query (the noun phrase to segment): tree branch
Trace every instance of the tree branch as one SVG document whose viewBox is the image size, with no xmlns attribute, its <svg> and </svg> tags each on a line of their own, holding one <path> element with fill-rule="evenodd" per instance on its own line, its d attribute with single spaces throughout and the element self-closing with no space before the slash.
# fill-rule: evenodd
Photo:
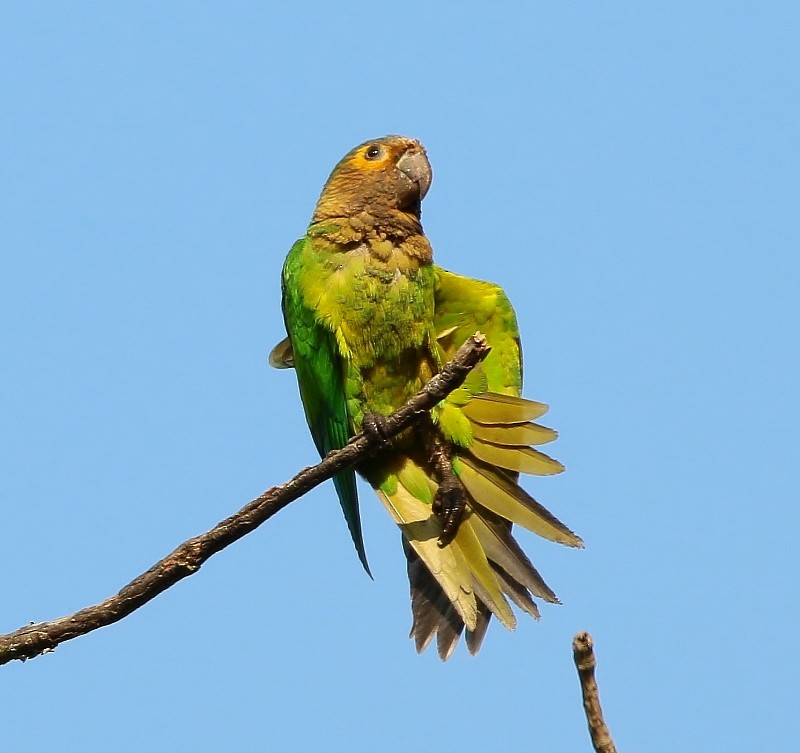
<svg viewBox="0 0 800 753">
<path fill-rule="evenodd" d="M 604 720 L 599 699 L 599 692 L 594 673 L 596 665 L 592 638 L 588 632 L 577 633 L 573 640 L 573 654 L 581 685 L 585 713 L 593 746 L 596 753 L 616 753 L 616 747 Z"/>
<path fill-rule="evenodd" d="M 383 440 L 380 435 L 368 436 L 362 433 L 354 436 L 344 448 L 331 452 L 319 464 L 304 469 L 284 484 L 271 488 L 207 532 L 186 541 L 111 597 L 100 603 L 55 620 L 30 625 L 0 637 L 0 665 L 16 659 L 25 660 L 53 650 L 57 645 L 122 619 L 182 579 L 193 574 L 213 555 L 252 531 L 290 503 L 342 470 L 362 460 L 379 447 Z M 416 395 L 381 424 L 382 433 L 388 438 L 394 436 L 420 419 L 451 392 L 461 385 L 471 370 L 488 355 L 490 349 L 484 335 L 477 333 L 464 343 L 449 363 Z"/>
</svg>

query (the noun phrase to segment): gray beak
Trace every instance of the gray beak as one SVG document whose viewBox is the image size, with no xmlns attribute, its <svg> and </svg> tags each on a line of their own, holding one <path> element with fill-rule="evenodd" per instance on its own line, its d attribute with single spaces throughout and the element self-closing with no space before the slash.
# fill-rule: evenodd
<svg viewBox="0 0 800 753">
<path fill-rule="evenodd" d="M 403 155 L 397 162 L 397 168 L 413 182 L 418 188 L 420 201 L 424 198 L 431 184 L 432 178 L 432 168 L 423 149 L 417 148 L 412 148 Z"/>
</svg>

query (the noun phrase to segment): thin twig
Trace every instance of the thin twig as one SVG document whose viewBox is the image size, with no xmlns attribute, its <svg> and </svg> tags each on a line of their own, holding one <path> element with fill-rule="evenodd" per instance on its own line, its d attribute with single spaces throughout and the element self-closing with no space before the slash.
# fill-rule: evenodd
<svg viewBox="0 0 800 753">
<path fill-rule="evenodd" d="M 16 659 L 25 660 L 53 650 L 58 644 L 121 620 L 180 580 L 193 574 L 213 555 L 252 531 L 291 502 L 342 470 L 364 459 L 382 443 L 383 437 L 358 434 L 343 448 L 329 453 L 319 464 L 304 469 L 284 484 L 271 488 L 207 532 L 186 541 L 111 597 L 102 602 L 61 618 L 30 625 L 0 637 L 0 665 Z M 382 434 L 387 438 L 394 436 L 420 419 L 451 392 L 461 385 L 472 368 L 485 358 L 490 349 L 484 336 L 478 332 L 464 343 L 449 363 L 416 395 L 381 424 Z"/>
<path fill-rule="evenodd" d="M 591 635 L 587 632 L 577 633 L 573 640 L 573 654 L 581 685 L 584 708 L 592 743 L 596 753 L 616 753 L 616 747 L 604 720 L 599 698 L 599 693 L 595 677 L 596 660 L 593 649 L 593 641 Z"/>
</svg>

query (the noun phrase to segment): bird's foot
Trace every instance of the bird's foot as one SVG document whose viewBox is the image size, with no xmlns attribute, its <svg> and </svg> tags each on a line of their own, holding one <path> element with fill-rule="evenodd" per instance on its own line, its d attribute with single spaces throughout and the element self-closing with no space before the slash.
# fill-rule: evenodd
<svg viewBox="0 0 800 753">
<path fill-rule="evenodd" d="M 442 531 L 438 543 L 440 547 L 444 547 L 452 541 L 464 516 L 467 505 L 467 494 L 457 477 L 451 474 L 440 483 L 432 504 L 432 509 L 439 519 L 442 525 Z"/>
<path fill-rule="evenodd" d="M 387 417 L 378 413 L 371 412 L 365 413 L 362 420 L 361 429 L 370 442 L 375 444 L 377 450 L 386 449 L 390 444 L 386 428 L 387 422 Z"/>
</svg>

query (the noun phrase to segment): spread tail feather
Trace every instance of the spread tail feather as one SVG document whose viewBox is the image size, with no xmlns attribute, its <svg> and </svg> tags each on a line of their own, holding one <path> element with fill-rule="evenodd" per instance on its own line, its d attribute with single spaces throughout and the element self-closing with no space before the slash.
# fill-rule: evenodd
<svg viewBox="0 0 800 753">
<path fill-rule="evenodd" d="M 444 661 L 450 658 L 466 626 L 437 579 L 425 565 L 412 545 L 404 538 L 403 544 L 407 562 L 413 621 L 410 633 L 418 652 L 423 652 L 436 636 L 438 655 Z M 483 527 L 505 529 L 503 534 L 493 532 L 487 535 L 503 540 L 506 553 L 501 556 L 502 564 L 492 558 L 491 550 L 486 552 L 493 576 L 503 594 L 522 610 L 538 620 L 540 615 L 532 596 L 538 596 L 549 602 L 558 603 L 556 596 L 544 582 L 514 539 L 507 523 L 488 520 L 475 513 L 470 519 L 476 530 L 483 530 L 474 522 L 480 518 Z M 466 628 L 466 645 L 471 654 L 477 654 L 484 639 L 493 611 L 478 593 L 476 619 L 473 628 Z M 477 534 L 482 543 L 486 534 Z M 510 574 L 506 568 L 510 569 L 515 575 Z"/>
<path fill-rule="evenodd" d="M 534 420 L 545 414 L 550 407 L 546 404 L 515 396 L 489 392 L 485 392 L 471 398 L 462 408 L 463 412 L 470 420 L 488 424 L 507 423 L 520 423 Z"/>
<path fill-rule="evenodd" d="M 583 543 L 580 538 L 534 499 L 505 473 L 465 454 L 458 456 L 454 469 L 470 495 L 476 503 L 507 520 L 520 525 L 536 534 L 555 542 L 575 547 L 582 547 Z"/>
<path fill-rule="evenodd" d="M 388 492 L 383 489 L 376 489 L 377 494 L 409 543 L 440 586 L 463 622 L 470 628 L 475 627 L 477 619 L 477 604 L 473 586 L 472 573 L 456 540 L 441 548 L 438 543 L 442 530 L 438 518 L 431 513 L 431 507 L 413 496 L 398 482 L 392 491 Z"/>
<path fill-rule="evenodd" d="M 396 456 L 390 467 L 384 466 L 383 482 L 373 486 L 403 533 L 411 595 L 413 621 L 411 633 L 419 653 L 436 638 L 438 652 L 443 661 L 450 657 L 463 632 L 469 652 L 478 652 L 493 614 L 510 630 L 517 624 L 509 602 L 539 620 L 539 610 L 533 598 L 559 604 L 556 594 L 550 589 L 510 532 L 513 522 L 545 538 L 571 547 L 583 547 L 581 539 L 517 484 L 516 472 L 553 473 L 562 470 L 560 463 L 531 448 L 528 444 L 549 442 L 556 437 L 554 430 L 531 423 L 547 409 L 543 404 L 501 394 L 487 393 L 469 399 L 462 409 L 473 430 L 472 444 L 456 451 L 451 465 L 470 499 L 466 516 L 462 519 L 451 542 L 441 546 L 442 524 L 430 506 L 438 488 L 430 472 L 408 457 Z"/>
<path fill-rule="evenodd" d="M 439 584 L 404 537 L 403 546 L 407 559 L 407 568 L 410 588 L 413 622 L 410 635 L 414 640 L 417 653 L 424 652 L 435 636 L 437 644 L 437 651 L 441 661 L 447 661 L 453 653 L 464 630 L 464 624 Z M 475 629 L 466 631 L 466 642 L 469 652 L 474 655 L 478 652 L 487 631 L 492 612 L 485 604 L 478 602 L 478 615 Z M 499 573 L 495 572 L 498 583 L 502 582 Z"/>
<path fill-rule="evenodd" d="M 562 543 L 578 545 L 579 539 L 518 487 L 511 477 L 470 458 L 460 458 L 460 478 L 471 478 L 471 472 L 485 480 L 490 493 L 479 485 L 464 484 L 473 501 L 453 540 L 445 546 L 438 545 L 442 526 L 428 503 L 420 499 L 436 488 L 434 482 L 426 477 L 427 487 L 420 482 L 421 469 L 407 458 L 393 477 L 395 483 L 385 484 L 377 492 L 403 532 L 403 545 L 407 560 L 413 620 L 411 631 L 418 652 L 423 651 L 435 637 L 439 655 L 443 661 L 451 656 L 462 633 L 466 632 L 467 649 L 474 654 L 479 650 L 493 613 L 510 630 L 517 624 L 508 601 L 538 620 L 540 614 L 533 597 L 559 604 L 556 596 L 543 579 L 512 535 L 510 521 L 524 521 L 537 532 Z M 489 499 L 492 495 L 501 497 L 502 503 Z M 415 489 L 415 497 L 404 484 Z"/>
<path fill-rule="evenodd" d="M 407 560 L 407 570 L 409 579 L 413 622 L 410 634 L 414 639 L 417 652 L 420 653 L 426 649 L 434 637 L 437 637 L 438 651 L 441 660 L 446 661 L 452 654 L 464 628 L 464 624 L 442 588 L 404 536 L 402 536 L 403 547 Z"/>
<path fill-rule="evenodd" d="M 521 472 L 536 475 L 553 475 L 563 471 L 565 466 L 547 455 L 527 446 L 509 445 L 502 445 L 484 441 L 475 437 L 469 449 L 474 456 L 485 463 L 497 466 L 513 472 Z"/>
</svg>

